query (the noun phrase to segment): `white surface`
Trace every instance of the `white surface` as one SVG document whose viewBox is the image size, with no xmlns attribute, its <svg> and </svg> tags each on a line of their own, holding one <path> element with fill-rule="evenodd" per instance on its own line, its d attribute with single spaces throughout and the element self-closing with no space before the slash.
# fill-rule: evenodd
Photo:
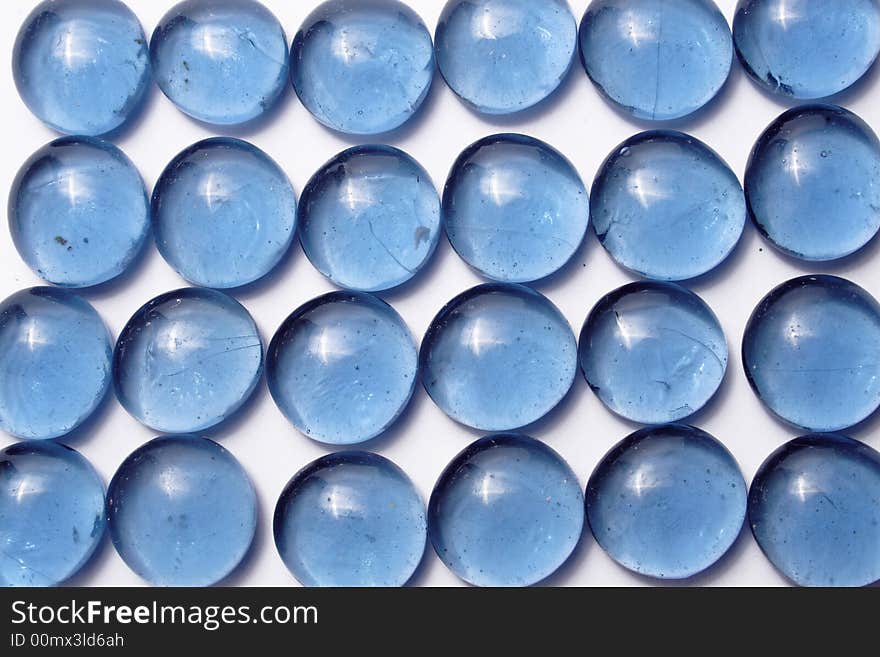
<svg viewBox="0 0 880 657">
<path fill-rule="evenodd" d="M 750 311 L 773 286 L 797 275 L 826 271 L 845 276 L 880 296 L 880 264 L 876 260 L 878 241 L 847 262 L 819 268 L 778 255 L 749 224 L 739 249 L 720 271 L 690 286 L 715 309 L 727 333 L 731 354 L 728 376 L 715 402 L 691 421 L 721 439 L 735 454 L 749 482 L 765 457 L 797 432 L 772 419 L 752 393 L 742 371 L 739 346 Z M 497 132 L 520 132 L 544 139 L 571 158 L 588 186 L 604 158 L 620 141 L 649 126 L 629 120 L 605 104 L 577 61 L 559 94 L 540 108 L 512 118 L 482 118 L 467 110 L 438 77 L 424 109 L 413 122 L 384 140 L 409 152 L 426 167 L 440 189 L 458 152 L 475 140 Z M 342 149 L 369 140 L 344 138 L 319 126 L 290 90 L 267 122 L 248 130 L 215 130 L 186 118 L 155 87 L 143 118 L 116 142 L 140 168 L 150 190 L 170 158 L 189 144 L 217 133 L 245 138 L 268 152 L 288 173 L 299 195 L 314 170 Z M 275 502 L 286 482 L 299 468 L 329 451 L 299 434 L 280 414 L 263 383 L 241 419 L 210 433 L 241 460 L 257 486 L 262 518 L 253 554 L 226 583 L 233 585 L 295 585 L 274 549 L 270 524 Z M 407 415 L 386 437 L 367 445 L 405 468 L 427 500 L 437 476 L 453 456 L 481 434 L 448 420 L 419 386 Z M 696 117 L 673 125 L 709 143 L 741 177 L 752 145 L 762 129 L 786 107 L 758 91 L 735 62 L 732 76 L 720 99 Z M 603 454 L 637 427 L 613 417 L 590 391 L 580 375 L 572 391 L 557 411 L 526 431 L 557 449 L 570 463 L 584 485 Z M 0 77 L 3 147 L 0 156 L 0 197 L 5 200 L 18 167 L 36 149 L 56 136 L 28 112 L 16 93 L 9 63 L 16 31 L 37 0 L 6 0 L 0 4 Z M 266 343 L 288 314 L 305 301 L 334 288 L 309 264 L 297 242 L 286 261 L 268 280 L 235 296 L 254 314 Z M 561 276 L 537 287 L 561 308 L 577 333 L 593 304 L 605 293 L 634 279 L 612 263 L 590 230 L 585 246 Z M 432 317 L 454 295 L 481 282 L 443 240 L 434 261 L 415 283 L 385 297 L 404 317 L 417 339 L 423 335 Z M 184 285 L 152 246 L 141 264 L 118 283 L 82 293 L 98 309 L 115 337 L 133 312 L 155 295 Z M 107 482 L 126 455 L 154 435 L 130 416 L 111 398 L 93 422 L 70 443 L 93 462 Z M 746 529 L 725 562 L 692 582 L 703 585 L 780 585 L 786 583 L 766 561 Z M 560 585 L 651 585 L 653 581 L 629 573 L 609 559 L 588 535 L 576 555 L 549 583 Z M 79 585 L 142 585 L 106 541 L 93 563 L 71 583 Z M 18 257 L 6 228 L 0 231 L 0 299 L 24 287 L 43 284 Z M 867 81 L 836 100 L 880 128 L 880 88 L 876 66 Z M 279 17 L 290 39 L 317 1 L 263 0 Z M 414 583 L 421 585 L 460 585 L 430 549 Z M 172 1 L 127 0 L 149 35 Z M 433 31 L 444 0 L 408 0 Z M 880 448 L 875 421 L 850 433 Z M 736 0 L 718 0 L 725 15 L 731 21 Z M 573 0 L 572 7 L 579 21 L 589 0 Z M 14 442 L 3 434 L 0 448 Z"/>
</svg>

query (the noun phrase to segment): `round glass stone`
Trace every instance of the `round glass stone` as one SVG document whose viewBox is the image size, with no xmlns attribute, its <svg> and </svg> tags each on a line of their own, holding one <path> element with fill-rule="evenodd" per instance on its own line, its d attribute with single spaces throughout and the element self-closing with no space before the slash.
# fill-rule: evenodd
<svg viewBox="0 0 880 657">
<path fill-rule="evenodd" d="M 373 135 L 390 131 L 401 126 L 415 114 L 427 96 L 434 76 L 434 56 L 431 35 L 419 16 L 411 8 L 396 0 L 328 0 L 316 8 L 306 19 L 294 39 L 291 51 L 291 75 L 293 85 L 302 102 L 318 121 L 332 129 L 348 134 Z"/>
<path fill-rule="evenodd" d="M 0 452 L 0 544 L 4 558 L 0 562 L 0 587 L 56 586 L 75 575 L 89 559 L 100 543 L 105 530 L 105 503 L 103 482 L 89 462 L 75 450 L 51 441 L 30 441 L 9 446 Z"/>
<path fill-rule="evenodd" d="M 212 138 L 194 144 L 178 155 L 166 168 L 155 187 L 152 200 L 153 222 L 158 249 L 171 266 L 186 280 L 197 285 L 221 289 L 239 287 L 256 281 L 271 271 L 288 251 L 294 235 L 297 217 L 295 193 L 285 173 L 267 154 L 249 143 L 233 138 Z"/>
<path fill-rule="evenodd" d="M 610 410 L 634 422 L 649 424 L 673 422 L 688 417 L 704 407 L 720 387 L 728 363 L 728 351 L 724 332 L 716 316 L 702 299 L 687 289 L 671 283 L 641 282 L 625 286 L 604 297 L 592 310 L 581 332 L 579 346 L 581 368 L 590 387 Z"/>
<path fill-rule="evenodd" d="M 50 127 L 60 132 L 79 135 L 98 136 L 113 132 L 127 122 L 142 107 L 150 82 L 150 76 L 146 37 L 138 19 L 125 4 L 117 0 L 46 0 L 36 6 L 22 25 L 15 43 L 13 58 L 14 79 L 20 95 L 33 114 Z"/>
<path fill-rule="evenodd" d="M 595 470 L 587 486 L 586 499 L 587 518 L 597 542 L 616 561 L 628 569 L 647 576 L 666 579 L 685 579 L 704 571 L 714 564 L 729 550 L 740 534 L 746 514 L 747 488 L 736 460 L 721 443 L 704 431 L 684 425 L 662 425 L 643 429 L 629 436 L 610 451 Z"/>
<path fill-rule="evenodd" d="M 558 271 L 573 257 L 583 241 L 589 222 L 590 213 L 588 193 L 575 168 L 564 156 L 544 142 L 519 134 L 503 134 L 484 138 L 467 148 L 454 164 L 445 188 L 443 203 L 446 230 L 452 246 L 465 261 L 486 277 L 503 282 L 531 282 L 548 276 Z"/>
<path fill-rule="evenodd" d="M 202 431 L 218 424 L 238 410 L 250 396 L 259 381 L 263 362 L 262 343 L 255 322 L 245 308 L 234 299 L 218 291 L 200 288 L 186 288 L 161 295 L 146 304 L 131 318 L 119 336 L 113 358 L 113 375 L 118 399 L 130 414 L 149 427 L 164 433 L 181 433 Z"/>
<path fill-rule="evenodd" d="M 87 287 L 106 282 L 123 273 L 142 250 L 150 226 L 150 211 L 144 184 L 136 168 L 124 153 L 111 144 L 88 137 L 63 137 L 41 148 L 24 164 L 14 182 L 10 194 L 8 214 L 13 240 L 21 257 L 39 276 L 52 283 L 68 287 Z"/>
<path fill-rule="evenodd" d="M 737 53 L 747 73 L 766 89 L 779 94 L 801 99 L 813 99 L 833 95 L 851 86 L 867 72 L 880 52 L 880 8 L 876 0 L 834 0 L 833 4 L 824 0 L 739 0 L 733 24 L 733 32 Z"/>
<path fill-rule="evenodd" d="M 743 341 L 743 363 L 751 386 L 766 406 L 783 420 L 809 431 L 838 431 L 852 426 L 866 419 L 880 406 L 880 361 L 876 358 L 880 350 L 880 305 L 868 292 L 851 282 L 833 276 L 809 276 L 793 279 L 778 287 L 762 300 L 750 318 Z"/>
<path fill-rule="evenodd" d="M 703 107 L 717 95 L 727 80 L 733 60 L 733 46 L 730 29 L 725 18 L 712 0 L 593 0 L 583 18 L 580 29 L 580 45 L 582 60 L 588 75 L 606 97 L 625 111 L 640 119 L 661 121 L 684 117 Z"/>
<path fill-rule="evenodd" d="M 669 281 L 686 280 L 708 273 L 724 261 L 734 250 L 743 232 L 747 212 L 742 188 L 736 175 L 712 149 L 692 136 L 672 131 L 649 131 L 635 135 L 616 148 L 603 164 L 592 188 L 591 211 L 595 229 L 601 243 L 618 264 L 647 278 Z"/>
<path fill-rule="evenodd" d="M 758 229 L 778 248 L 795 257 L 812 261 L 834 260 L 854 253 L 867 244 L 880 230 L 880 140 L 868 125 L 854 114 L 840 107 L 825 105 L 807 105 L 789 110 L 772 123 L 759 139 L 751 155 L 745 178 L 745 190 L 750 213 Z"/>
<path fill-rule="evenodd" d="M 405 153 L 390 146 L 369 145 L 350 148 L 334 157 L 315 174 L 304 189 L 300 205 L 301 223 L 300 238 L 304 251 L 314 266 L 337 285 L 349 289 L 371 292 L 387 290 L 407 282 L 422 269 L 435 251 L 440 235 L 440 200 L 431 178 L 421 165 Z"/>
<path fill-rule="evenodd" d="M 256 119 L 272 107 L 280 97 L 286 86 L 289 72 L 287 39 L 277 18 L 262 3 L 246 0 L 186 0 L 174 6 L 161 20 L 154 31 L 150 44 L 150 55 L 156 82 L 165 95 L 182 111 L 198 120 L 217 125 L 237 125 Z"/>
<path fill-rule="evenodd" d="M 70 292 L 59 288 L 35 287 L 15 293 L 0 303 L 0 428 L 13 435 L 25 439 L 50 439 L 66 435 L 82 424 L 97 408 L 103 400 L 111 380 L 111 339 L 102 319 L 89 303 Z"/>
<path fill-rule="evenodd" d="M 488 114 L 509 114 L 532 107 L 549 96 L 559 87 L 570 68 L 577 45 L 577 24 L 566 0 L 449 0 L 446 4 L 436 30 L 436 56 L 439 69 L 450 88 L 466 103 L 476 111 Z"/>
<path fill-rule="evenodd" d="M 403 471 L 390 461 L 375 454 L 364 452 L 341 452 L 322 457 L 305 467 L 290 480 L 279 498 L 274 514 L 274 533 L 276 546 L 284 563 L 301 584 L 311 587 L 398 587 L 408 583 L 421 561 L 426 547 L 426 524 L 424 503 L 412 482 Z"/>
<path fill-rule="evenodd" d="M 267 359 L 267 380 L 274 399 L 287 418 L 306 436 L 327 444 L 346 445 L 360 443 L 380 435 L 400 416 L 411 398 L 417 377 L 418 355 L 412 336 L 403 320 L 394 309 L 383 301 L 368 294 L 335 292 L 320 297 L 301 306 L 285 321 L 270 344 Z"/>
<path fill-rule="evenodd" d="M 116 550 L 129 567 L 142 578 L 156 586 L 210 586 L 221 581 L 237 567 L 250 548 L 256 530 L 258 511 L 256 494 L 246 472 L 232 454 L 213 441 L 197 436 L 165 436 L 150 441 L 131 454 L 118 469 L 109 486 L 107 503 L 110 534 Z"/>
<path fill-rule="evenodd" d="M 527 287 L 509 284 L 485 284 L 466 291 L 449 302 L 434 319 L 422 343 L 420 361 L 423 384 L 435 403 L 451 418 L 466 425 L 485 431 L 507 431 L 528 425 L 540 419 L 559 404 L 572 387 L 577 367 L 577 346 L 571 327 L 561 313 L 546 297 Z"/>
<path fill-rule="evenodd" d="M 544 580 L 558 570 L 571 555 L 579 542 L 584 524 L 583 497 L 576 475 L 560 455 L 543 443 L 523 435 L 501 434 L 486 437 L 474 443 L 454 458 L 441 475 L 431 497 L 428 513 L 429 536 L 439 557 L 454 573 L 467 582 L 479 586 L 529 586 Z"/>
</svg>

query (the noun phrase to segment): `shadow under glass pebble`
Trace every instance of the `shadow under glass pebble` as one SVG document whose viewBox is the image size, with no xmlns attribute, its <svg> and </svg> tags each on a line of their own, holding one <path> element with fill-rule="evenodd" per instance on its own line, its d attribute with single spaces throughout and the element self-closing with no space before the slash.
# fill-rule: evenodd
<svg viewBox="0 0 880 657">
<path fill-rule="evenodd" d="M 412 577 L 421 561 L 426 547 L 425 505 L 412 482 L 402 470 L 384 457 L 365 452 L 341 452 L 322 457 L 307 466 L 293 477 L 280 496 L 274 514 L 274 536 L 277 549 L 286 566 L 302 585 L 312 587 L 397 587 L 405 585 Z"/>
<path fill-rule="evenodd" d="M 296 197 L 287 176 L 266 153 L 245 141 L 229 138 L 212 138 L 197 143 L 182 151 L 166 168 L 155 187 L 152 200 L 153 225 L 158 249 L 169 264 L 184 278 L 193 284 L 220 289 L 239 287 L 260 279 L 276 267 L 288 251 L 294 236 L 297 219 Z"/>
<path fill-rule="evenodd" d="M 801 586 L 830 586 L 853 587 L 871 585 L 880 579 L 880 454 L 869 446 L 844 436 L 832 434 L 814 434 L 791 441 L 772 454 L 759 469 L 749 493 L 749 519 L 754 536 L 768 559 L 790 580 Z"/>
<path fill-rule="evenodd" d="M 250 396 L 259 381 L 263 362 L 262 343 L 255 322 L 245 308 L 234 299 L 218 291 L 199 288 L 185 288 L 161 295 L 146 304 L 131 318 L 119 336 L 113 358 L 113 374 L 117 397 L 125 409 L 142 423 L 158 431 L 169 433 L 198 432 L 217 425 L 238 410 Z"/>
<path fill-rule="evenodd" d="M 467 148 L 456 161 L 446 184 L 443 200 L 443 212 L 447 235 L 456 252 L 479 273 L 493 280 L 518 283 L 531 282 L 551 275 L 568 263 L 581 246 L 588 226 L 590 214 L 588 193 L 577 171 L 563 155 L 544 142 L 519 134 L 502 134 L 484 138 Z"/>
<path fill-rule="evenodd" d="M 108 523 L 114 546 L 124 561 L 137 575 L 156 586 L 212 586 L 227 577 L 241 562 L 250 548 L 256 529 L 258 512 L 256 495 L 247 474 L 233 455 L 212 440 L 194 436 L 165 436 L 150 441 L 131 454 L 121 465 L 111 481 L 108 492 Z"/>
<path fill-rule="evenodd" d="M 454 458 L 441 475 L 431 497 L 428 513 L 429 536 L 439 557 L 454 573 L 467 582 L 479 586 L 528 586 L 539 583 L 557 571 L 573 553 L 580 539 L 584 524 L 583 495 L 576 476 L 566 462 L 548 446 L 530 437 L 512 434 L 499 434 L 478 440 Z"/>
</svg>

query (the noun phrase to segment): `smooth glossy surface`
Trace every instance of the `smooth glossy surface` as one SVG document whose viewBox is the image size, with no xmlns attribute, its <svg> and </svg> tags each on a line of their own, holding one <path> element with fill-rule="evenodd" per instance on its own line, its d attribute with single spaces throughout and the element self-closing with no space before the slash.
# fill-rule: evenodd
<svg viewBox="0 0 880 657">
<path fill-rule="evenodd" d="M 870 416 L 880 405 L 880 305 L 868 292 L 851 282 L 831 276 L 809 276 L 791 280 L 778 287 L 762 300 L 749 320 L 743 342 L 743 361 L 747 376 L 755 392 L 771 411 L 791 424 L 812 431 L 837 431 L 853 426 Z"/>
<path fill-rule="evenodd" d="M 125 124 L 140 109 L 150 84 L 149 61 L 145 34 L 137 18 L 127 6 L 117 0 L 47 0 L 37 5 L 24 22 L 16 40 L 13 56 L 13 71 L 18 92 L 30 110 L 48 126 L 60 132 L 79 135 L 98 136 L 113 132 Z"/>
<path fill-rule="evenodd" d="M 123 273 L 140 253 L 149 230 L 150 210 L 143 181 L 133 163 L 113 144 L 86 137 L 65 137 L 54 141 L 35 152 L 19 171 L 10 191 L 8 211 L 11 235 L 21 257 L 39 276 L 54 284 L 70 287 L 87 287 L 106 282 Z"/>
<path fill-rule="evenodd" d="M 281 26 L 273 14 L 261 3 L 248 0 L 185 0 L 172 8 L 161 20 L 154 31 L 150 44 L 150 54 L 156 82 L 165 95 L 182 111 L 199 120 L 216 125 L 233 125 L 245 123 L 261 116 L 275 104 L 286 86 L 289 70 L 287 39 Z"/>
<path fill-rule="evenodd" d="M 166 168 L 155 187 L 152 199 L 153 221 L 157 246 L 165 259 L 184 278 L 193 284 L 222 289 L 242 286 L 254 282 L 269 273 L 287 253 L 294 235 L 297 217 L 296 198 L 287 176 L 267 154 L 247 142 L 229 138 L 213 138 L 196 143 L 179 154 Z"/>
<path fill-rule="evenodd" d="M 110 484 L 107 497 L 109 530 L 113 543 L 122 558 L 135 573 L 152 584 L 160 586 L 208 586 L 218 583 L 235 569 L 247 553 L 254 536 L 258 516 L 256 495 L 247 474 L 233 455 L 212 440 L 194 436 L 165 436 L 150 441 L 131 454 L 118 469 Z"/>
<path fill-rule="evenodd" d="M 104 488 L 102 481 L 89 462 L 77 452 L 65 446 L 49 441 L 32 441 L 11 445 L 0 452 L 0 542 L 3 558 L 0 562 L 0 587 L 56 586 L 76 574 L 89 559 L 99 544 L 105 531 Z"/>
<path fill-rule="evenodd" d="M 350 148 L 334 157 L 315 174 L 305 188 L 300 204 L 301 221 L 300 238 L 304 251 L 314 266 L 337 285 L 349 289 L 371 292 L 383 291 L 400 285 L 414 277 L 425 265 L 435 251 L 440 235 L 440 200 L 431 178 L 421 165 L 405 153 L 390 146 L 368 145 Z"/>
<path fill-rule="evenodd" d="M 607 295 L 593 308 L 581 332 L 579 343 L 580 366 L 590 387 L 610 410 L 632 421 L 647 424 L 674 422 L 696 413 L 713 397 L 723 381 L 728 359 L 728 350 L 723 330 L 716 316 L 701 298 L 683 287 L 671 283 L 642 282 L 625 286 Z"/>
<path fill-rule="evenodd" d="M 827 261 L 850 255 L 865 246 L 880 230 L 880 141 L 871 128 L 857 116 L 842 108 L 828 105 L 807 105 L 790 110 L 773 122 L 757 141 L 750 158 L 745 179 L 745 191 L 751 216 L 757 227 L 775 246 L 795 257 L 812 261 Z"/>
<path fill-rule="evenodd" d="M 559 87 L 570 67 L 577 44 L 577 25 L 566 0 L 449 0 L 446 4 L 436 29 L 436 56 L 439 69 L 450 88 L 473 109 L 486 114 L 508 114 L 529 108 L 548 97 Z"/>
<path fill-rule="evenodd" d="M 363 442 L 381 434 L 400 416 L 411 398 L 417 377 L 418 355 L 413 339 L 405 323 L 393 308 L 380 299 L 367 294 L 336 292 L 318 298 L 297 309 L 283 324 L 270 344 L 267 359 L 267 380 L 275 402 L 290 421 L 308 437 L 328 444 L 347 445 Z"/>
<path fill-rule="evenodd" d="M 589 76 L 606 97 L 626 112 L 645 120 L 670 120 L 687 116 L 704 106 L 718 94 L 728 78 L 733 58 L 733 46 L 730 29 L 725 18 L 712 0 L 592 0 L 580 26 L 580 45 L 582 60 Z"/>
<path fill-rule="evenodd" d="M 704 431 L 684 425 L 664 425 L 644 429 L 633 434 L 612 449 L 595 470 L 587 487 L 586 500 L 587 518 L 594 535 L 601 546 L 615 561 L 635 572 L 657 578 L 682 579 L 694 576 L 716 563 L 730 548 L 740 534 L 746 514 L 746 485 L 738 465 L 728 450 L 718 441 Z"/>
<path fill-rule="evenodd" d="M 420 361 L 423 384 L 434 401 L 447 415 L 461 423 L 486 431 L 505 431 L 522 427 L 538 420 L 559 404 L 571 388 L 577 368 L 577 347 L 571 328 L 559 310 L 545 297 L 531 289 L 520 285 L 486 284 L 468 290 L 449 302 L 433 320 L 421 346 Z"/>
<path fill-rule="evenodd" d="M 312 587 L 401 587 L 412 577 L 422 558 L 426 543 L 425 503 L 406 474 L 389 460 L 368 452 L 341 452 L 323 457 L 307 466 L 293 477 L 280 496 L 275 510 L 274 531 L 276 546 L 285 564 L 301 584 Z"/>
<path fill-rule="evenodd" d="M 428 514 L 429 536 L 439 557 L 457 575 L 469 583 L 480 586 L 528 586 L 538 583 L 553 574 L 570 556 L 579 542 L 584 524 L 583 497 L 576 475 L 562 458 L 545 444 L 524 435 L 500 434 L 478 440 L 454 458 L 441 475 L 431 497 Z"/>
<path fill-rule="evenodd" d="M 573 165 L 560 153 L 544 142 L 523 135 L 504 134 L 487 137 L 468 147 L 454 164 L 445 188 L 443 202 L 444 220 L 450 242 L 461 257 L 485 277 L 504 282 L 531 282 L 551 275 L 564 266 L 579 249 L 587 229 L 590 213 L 588 192 Z"/>
<path fill-rule="evenodd" d="M 0 303 L 0 429 L 23 439 L 50 439 L 66 435 L 82 424 L 100 405 L 110 384 L 111 360 L 111 341 L 105 325 L 92 306 L 74 294 L 58 288 L 36 287 L 15 293 Z"/>
<path fill-rule="evenodd" d="M 387 132 L 401 126 L 415 114 L 427 96 L 434 76 L 434 56 L 431 35 L 418 15 L 406 5 L 396 0 L 329 0 L 316 8 L 305 20 L 294 40 L 291 51 L 291 73 L 293 85 L 302 102 L 318 121 L 335 130 L 348 134 L 371 135 Z"/>
<path fill-rule="evenodd" d="M 261 374 L 263 359 L 262 343 L 255 322 L 244 307 L 231 297 L 217 291 L 197 288 L 186 288 L 161 295 L 146 304 L 131 318 L 119 336 L 113 358 L 113 373 L 117 397 L 129 413 L 147 426 L 165 433 L 180 433 L 201 431 L 222 422 L 242 406 L 255 388 Z"/>
<path fill-rule="evenodd" d="M 616 148 L 604 163 L 596 178 L 592 189 L 591 210 L 595 230 L 603 246 L 620 265 L 648 278 L 670 281 L 686 280 L 708 273 L 723 262 L 733 251 L 742 235 L 746 218 L 746 206 L 742 188 L 736 175 L 714 151 L 694 137 L 673 131 L 647 131 L 634 136 Z"/>
</svg>

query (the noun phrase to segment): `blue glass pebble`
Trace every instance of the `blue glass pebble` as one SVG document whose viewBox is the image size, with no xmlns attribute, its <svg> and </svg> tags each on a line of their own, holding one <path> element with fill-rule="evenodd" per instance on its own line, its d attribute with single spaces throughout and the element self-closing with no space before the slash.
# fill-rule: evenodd
<svg viewBox="0 0 880 657">
<path fill-rule="evenodd" d="M 57 131 L 75 135 L 98 136 L 116 131 L 134 116 L 144 103 L 150 83 L 150 71 L 146 37 L 138 19 L 125 4 L 117 0 L 46 0 L 36 6 L 22 25 L 14 47 L 13 68 L 16 86 L 26 105 L 43 122 Z"/>
<path fill-rule="evenodd" d="M 4 558 L 0 563 L 0 587 L 56 586 L 76 574 L 89 559 L 100 543 L 105 531 L 105 503 L 103 482 L 89 462 L 75 450 L 51 441 L 30 441 L 11 445 L 0 452 L 0 544 Z"/>
<path fill-rule="evenodd" d="M 555 273 L 571 260 L 583 241 L 589 222 L 590 210 L 587 190 L 573 165 L 560 153 L 544 142 L 519 134 L 502 134 L 484 138 L 467 148 L 454 164 L 445 188 L 443 206 L 447 234 L 453 247 L 464 260 L 484 276 L 497 281 L 523 283 L 537 280 Z"/>
<path fill-rule="evenodd" d="M 109 334 L 101 318 L 90 304 L 72 293 L 60 288 L 36 287 L 15 293 L 0 304 L 0 428 L 22 439 L 50 439 L 66 435 L 82 424 L 97 408 L 104 398 L 111 381 L 111 343 Z"/>
<path fill-rule="evenodd" d="M 267 380 L 274 399 L 287 418 L 305 435 L 323 443 L 345 445 L 360 443 L 380 435 L 400 416 L 411 398 L 417 377 L 418 355 L 413 339 L 404 321 L 390 305 L 368 294 L 336 292 L 319 297 L 296 310 L 283 324 L 270 344 L 267 359 Z"/>
<path fill-rule="evenodd" d="M 524 435 L 498 434 L 478 440 L 454 458 L 441 475 L 431 497 L 428 513 L 429 536 L 439 557 L 454 573 L 467 582 L 479 586 L 529 586 L 542 581 L 557 571 L 571 555 L 579 542 L 584 525 L 583 496 L 577 477 L 562 457 L 543 443 Z"/>
<path fill-rule="evenodd" d="M 137 311 L 120 334 L 113 357 L 113 375 L 118 399 L 130 414 L 149 427 L 164 433 L 187 433 L 201 431 L 217 425 L 238 410 L 250 396 L 259 381 L 263 362 L 262 344 L 256 324 L 245 308 L 235 300 L 219 291 L 197 288 L 187 288 L 159 295 Z"/>
<path fill-rule="evenodd" d="M 249 143 L 233 138 L 212 138 L 197 143 L 182 151 L 166 168 L 155 187 L 152 200 L 153 222 L 157 246 L 162 255 L 181 276 L 193 284 L 220 289 L 239 287 L 254 282 L 269 273 L 288 251 L 294 236 L 297 218 L 296 197 L 287 176 L 269 156 Z"/>
<path fill-rule="evenodd" d="M 761 301 L 749 320 L 743 342 L 743 362 L 750 384 L 763 403 L 780 418 L 809 431 L 840 431 L 865 420 L 880 406 L 880 361 L 876 358 L 880 350 L 880 304 L 867 292 L 852 282 L 832 276 L 808 276 L 791 280 L 779 286 Z"/>
<path fill-rule="evenodd" d="M 347 134 L 372 135 L 388 132 L 401 126 L 416 113 L 427 96 L 434 76 L 434 56 L 431 35 L 419 16 L 411 8 L 396 0 L 328 0 L 320 5 L 307 17 L 293 41 L 291 52 L 291 75 L 294 88 L 306 108 L 325 126 Z"/>
<path fill-rule="evenodd" d="M 570 325 L 560 312 L 547 298 L 530 288 L 511 284 L 485 284 L 466 291 L 449 302 L 433 320 L 422 344 L 420 358 L 423 385 L 434 401 L 445 413 L 458 422 L 484 431 L 508 431 L 528 425 L 540 419 L 559 404 L 571 388 L 577 370 L 577 346 Z"/>
<path fill-rule="evenodd" d="M 150 211 L 143 180 L 131 161 L 112 144 L 88 137 L 63 137 L 39 149 L 21 168 L 10 192 L 8 214 L 13 241 L 23 260 L 42 278 L 57 285 L 79 288 L 101 284 L 123 274 L 141 252 L 149 231 Z"/>
<path fill-rule="evenodd" d="M 273 14 L 261 3 L 248 0 L 186 0 L 174 6 L 157 25 L 150 42 L 150 55 L 156 82 L 165 95 L 182 111 L 196 119 L 213 125 L 238 125 L 257 119 L 275 105 L 286 87 L 289 71 L 287 39 L 280 24 Z"/>
<path fill-rule="evenodd" d="M 448 0 L 438 23 L 436 34 L 436 57 L 439 69 L 450 88 L 468 105 L 477 111 L 488 114 L 509 114 L 532 107 L 549 96 L 559 87 L 570 68 L 577 45 L 577 24 L 566 0 Z"/>
<path fill-rule="evenodd" d="M 640 282 L 625 286 L 604 297 L 592 310 L 584 325 L 579 342 L 580 365 L 591 388 L 609 409 L 627 419 L 644 424 L 658 424 L 678 421 L 701 410 L 718 390 L 724 377 L 728 360 L 728 351 L 724 332 L 717 318 L 707 304 L 694 293 L 676 284 L 655 282 Z"/>
<path fill-rule="evenodd" d="M 595 470 L 587 486 L 586 499 L 587 520 L 598 543 L 613 559 L 625 567 L 640 574 L 663 579 L 683 579 L 691 577 L 711 567 L 729 550 L 741 532 L 746 514 L 747 489 L 740 468 L 731 454 L 721 443 L 704 431 L 684 425 L 662 425 L 643 429 L 631 435 L 612 449 Z"/>
<path fill-rule="evenodd" d="M 108 523 L 113 544 L 121 557 L 134 572 L 154 586 L 212 586 L 227 577 L 239 564 L 248 552 L 255 533 L 258 514 L 256 493 L 245 471 L 233 455 L 212 440 L 194 436 L 166 436 L 152 440 L 135 451 L 122 463 L 111 481 L 108 492 Z"/>
<path fill-rule="evenodd" d="M 867 72 L 880 52 L 880 6 L 876 0 L 834 0 L 833 4 L 825 0 L 739 0 L 733 24 L 733 32 L 737 53 L 747 73 L 767 90 L 786 96 L 802 99 L 814 99 L 833 95 L 851 86 Z"/>
<path fill-rule="evenodd" d="M 789 110 L 773 122 L 757 141 L 750 158 L 745 179 L 745 190 L 751 217 L 760 231 L 776 246 L 787 254 L 809 261 L 826 261 L 841 258 L 856 252 L 872 240 L 880 228 L 880 140 L 870 127 L 856 115 L 842 108 L 828 105 L 808 105 Z"/>
<path fill-rule="evenodd" d="M 334 157 L 315 174 L 305 188 L 300 203 L 301 226 L 300 238 L 304 251 L 314 266 L 338 286 L 359 291 L 378 292 L 398 286 L 414 277 L 426 264 L 436 249 L 440 236 L 440 200 L 431 178 L 421 165 L 405 153 L 390 146 L 369 145 L 350 148 Z"/>
<path fill-rule="evenodd" d="M 726 260 L 739 242 L 746 220 L 746 206 L 742 188 L 736 176 L 715 152 L 694 137 L 673 131 L 647 131 L 634 136 L 615 149 L 602 166 L 592 187 L 591 212 L 596 232 L 602 244 L 618 264 L 647 278 L 669 281 L 680 281 L 706 274 Z"/>
<path fill-rule="evenodd" d="M 588 75 L 606 97 L 625 111 L 640 119 L 656 121 L 677 119 L 691 114 L 711 101 L 723 87 L 729 75 L 733 58 L 731 31 L 725 18 L 712 0 L 593 0 L 582 20 L 579 37 L 582 60 Z"/>
<path fill-rule="evenodd" d="M 368 452 L 341 452 L 322 457 L 305 467 L 290 480 L 279 498 L 274 514 L 274 534 L 276 546 L 284 563 L 301 584 L 311 587 L 400 587 L 410 580 L 422 559 L 426 544 L 425 506 L 414 485 L 404 472 L 389 460 Z"/>
</svg>

